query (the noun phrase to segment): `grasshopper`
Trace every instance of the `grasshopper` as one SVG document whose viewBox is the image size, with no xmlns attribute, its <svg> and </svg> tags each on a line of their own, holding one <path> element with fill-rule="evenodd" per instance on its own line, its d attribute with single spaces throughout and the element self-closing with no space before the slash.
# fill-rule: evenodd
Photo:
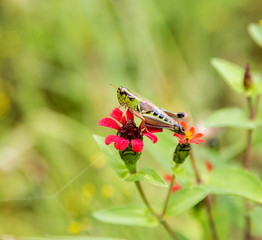
<svg viewBox="0 0 262 240">
<path fill-rule="evenodd" d="M 186 117 L 184 113 L 173 113 L 158 107 L 148 100 L 144 98 L 138 94 L 124 87 L 118 87 L 117 90 L 117 94 L 118 100 L 121 106 L 124 106 L 130 110 L 131 112 L 142 120 L 141 126 L 146 127 L 160 128 L 164 128 L 169 129 L 179 134 L 184 134 L 184 130 L 182 126 L 176 120 Z"/>
</svg>

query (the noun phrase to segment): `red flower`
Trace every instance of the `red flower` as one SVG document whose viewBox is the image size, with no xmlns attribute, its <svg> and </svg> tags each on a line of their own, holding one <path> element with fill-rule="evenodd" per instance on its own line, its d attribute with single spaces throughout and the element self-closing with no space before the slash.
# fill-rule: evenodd
<svg viewBox="0 0 262 240">
<path fill-rule="evenodd" d="M 184 143 L 188 143 L 199 144 L 201 142 L 205 142 L 205 140 L 201 139 L 200 138 L 204 135 L 201 133 L 195 133 L 195 128 L 193 127 L 188 128 L 186 123 L 182 121 L 179 123 L 184 127 L 185 131 L 185 135 L 181 134 L 174 133 L 176 134 L 173 135 L 179 138 L 179 143 L 183 144 Z"/>
<path fill-rule="evenodd" d="M 164 177 L 165 181 L 170 182 L 171 182 L 172 178 L 172 175 L 170 174 L 165 174 Z"/>
<path fill-rule="evenodd" d="M 173 193 L 181 189 L 182 188 L 181 185 L 176 182 L 175 182 L 172 187 L 171 192 L 173 192 Z"/>
<path fill-rule="evenodd" d="M 211 172 L 213 169 L 213 165 L 210 161 L 206 161 L 205 164 L 205 166 L 208 172 Z"/>
<path fill-rule="evenodd" d="M 134 121 L 134 115 L 128 110 L 123 113 L 119 108 L 114 108 L 110 114 L 111 118 L 104 118 L 98 121 L 98 125 L 108 127 L 117 130 L 117 135 L 108 135 L 105 139 L 105 143 L 108 145 L 114 143 L 114 148 L 121 151 L 125 149 L 131 144 L 133 151 L 138 152 L 142 151 L 144 145 L 142 140 L 144 136 L 148 137 L 153 143 L 156 143 L 158 139 L 153 133 L 162 131 L 162 129 L 156 129 L 148 127 L 142 131 L 141 126 L 137 127 Z"/>
<path fill-rule="evenodd" d="M 182 189 L 182 187 L 178 182 L 174 182 L 173 187 L 172 185 L 171 192 L 173 193 L 181 189 Z M 171 182 L 172 178 L 172 175 L 168 174 L 167 173 L 164 177 L 164 178 L 167 182 Z"/>
</svg>

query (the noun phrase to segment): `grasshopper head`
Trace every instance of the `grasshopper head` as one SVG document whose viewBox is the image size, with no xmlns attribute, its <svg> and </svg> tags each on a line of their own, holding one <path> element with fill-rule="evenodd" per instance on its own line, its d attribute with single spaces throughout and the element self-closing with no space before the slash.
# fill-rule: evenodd
<svg viewBox="0 0 262 240">
<path fill-rule="evenodd" d="M 128 89 L 123 87 L 118 87 L 117 92 L 117 97 L 120 104 L 120 105 L 124 105 L 126 102 L 126 98 L 128 94 Z"/>
</svg>

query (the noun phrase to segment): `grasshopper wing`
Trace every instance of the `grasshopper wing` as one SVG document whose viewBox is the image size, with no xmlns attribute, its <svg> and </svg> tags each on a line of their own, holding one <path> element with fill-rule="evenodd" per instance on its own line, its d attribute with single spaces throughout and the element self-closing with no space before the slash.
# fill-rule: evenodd
<svg viewBox="0 0 262 240">
<path fill-rule="evenodd" d="M 163 128 L 172 130 L 173 128 L 173 126 L 169 124 L 166 124 L 162 121 L 154 117 L 148 115 L 144 115 L 145 125 L 149 127 L 156 128 Z"/>
<path fill-rule="evenodd" d="M 187 117 L 186 114 L 187 113 L 182 112 L 174 113 L 168 110 L 160 108 L 163 112 L 164 112 L 170 117 L 176 120 L 178 119 L 182 119 Z"/>
</svg>

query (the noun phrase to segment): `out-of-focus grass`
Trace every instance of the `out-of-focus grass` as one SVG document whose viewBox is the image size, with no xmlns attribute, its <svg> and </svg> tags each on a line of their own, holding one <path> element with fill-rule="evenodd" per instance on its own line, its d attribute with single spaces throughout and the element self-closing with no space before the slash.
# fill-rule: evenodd
<svg viewBox="0 0 262 240">
<path fill-rule="evenodd" d="M 246 27 L 249 22 L 258 20 L 262 5 L 260 1 L 234 0 L 168 1 L 106 0 L 55 0 L 36 1 L 28 0 L 3 0 L 0 4 L 0 131 L 0 234 L 35 235 L 72 234 L 81 234 L 124 237 L 128 239 L 142 239 L 146 236 L 152 239 L 164 239 L 165 233 L 160 229 L 143 229 L 112 226 L 95 221 L 91 216 L 93 210 L 106 206 L 137 202 L 132 185 L 120 181 L 101 155 L 93 139 L 92 134 L 108 134 L 107 130 L 97 127 L 97 120 L 107 115 L 113 107 L 118 106 L 114 90 L 109 84 L 126 86 L 140 93 L 166 109 L 189 112 L 195 120 L 205 117 L 216 108 L 234 103 L 238 105 L 241 98 L 232 95 L 212 69 L 210 63 L 211 56 L 229 58 L 242 66 L 247 62 L 259 63 L 261 52 L 248 37 Z M 185 217 L 191 226 L 196 237 L 201 235 L 196 223 L 189 217 Z"/>
</svg>

